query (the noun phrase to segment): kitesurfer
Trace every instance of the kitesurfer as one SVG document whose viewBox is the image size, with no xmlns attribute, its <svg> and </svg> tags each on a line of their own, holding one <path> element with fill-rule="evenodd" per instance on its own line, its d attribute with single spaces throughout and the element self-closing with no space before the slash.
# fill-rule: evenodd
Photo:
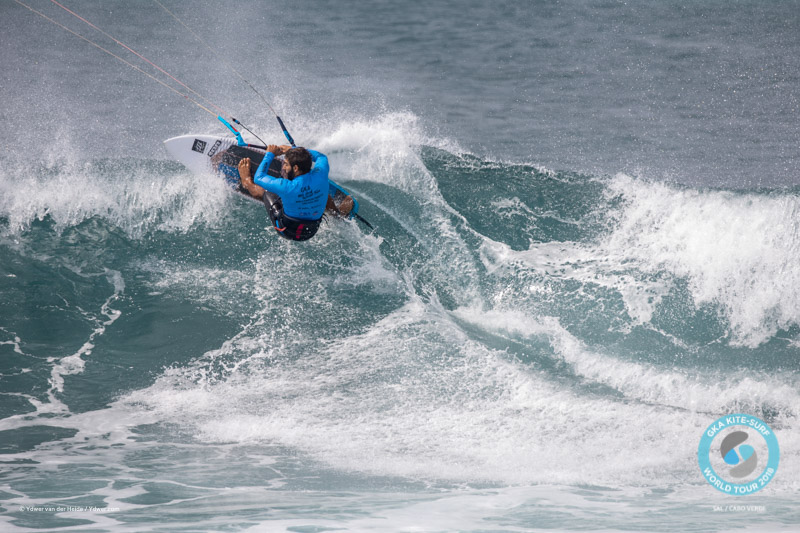
<svg viewBox="0 0 800 533">
<path fill-rule="evenodd" d="M 265 156 L 252 178 L 249 158 L 241 159 L 238 168 L 242 186 L 253 196 L 263 200 L 275 229 L 285 238 L 298 241 L 308 240 L 316 234 L 326 209 L 335 214 L 345 216 L 352 210 L 353 200 L 348 196 L 337 209 L 328 194 L 329 188 L 328 181 L 329 165 L 327 156 L 319 152 L 300 147 L 293 148 L 288 145 L 269 145 Z M 269 176 L 267 172 L 273 158 L 284 155 L 281 170 L 281 178 Z"/>
</svg>

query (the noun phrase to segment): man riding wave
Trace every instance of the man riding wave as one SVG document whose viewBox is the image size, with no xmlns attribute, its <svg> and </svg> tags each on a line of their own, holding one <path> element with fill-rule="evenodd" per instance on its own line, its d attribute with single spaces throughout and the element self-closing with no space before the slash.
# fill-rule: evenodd
<svg viewBox="0 0 800 533">
<path fill-rule="evenodd" d="M 328 181 L 329 165 L 327 156 L 319 152 L 300 147 L 293 148 L 288 145 L 269 145 L 265 156 L 252 178 L 250 158 L 241 159 L 238 168 L 242 186 L 253 196 L 263 200 L 275 229 L 285 238 L 298 241 L 308 240 L 316 234 L 326 209 L 337 215 L 347 215 L 352 208 L 352 198 L 348 196 L 338 209 L 329 197 L 329 185 Z M 274 158 L 284 155 L 280 178 L 269 176 L 267 171 Z"/>
</svg>

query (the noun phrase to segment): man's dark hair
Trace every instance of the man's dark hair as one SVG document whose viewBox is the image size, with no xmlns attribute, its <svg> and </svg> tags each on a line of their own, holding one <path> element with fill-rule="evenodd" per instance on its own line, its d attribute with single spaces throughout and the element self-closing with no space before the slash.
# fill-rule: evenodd
<svg viewBox="0 0 800 533">
<path fill-rule="evenodd" d="M 306 174 L 311 170 L 312 164 L 312 157 L 308 150 L 302 147 L 295 147 L 297 148 L 292 148 L 285 152 L 285 158 L 293 168 L 293 166 L 297 165 L 299 169 L 300 175 Z"/>
</svg>

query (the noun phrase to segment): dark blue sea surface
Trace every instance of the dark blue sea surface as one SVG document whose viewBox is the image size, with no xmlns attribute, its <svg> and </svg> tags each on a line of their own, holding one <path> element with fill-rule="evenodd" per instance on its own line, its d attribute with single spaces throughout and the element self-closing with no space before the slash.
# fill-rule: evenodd
<svg viewBox="0 0 800 533">
<path fill-rule="evenodd" d="M 0 118 L 0 418 L 0 519 L 3 531 L 270 531 L 791 530 L 798 525 L 800 391 L 800 127 L 800 3 L 796 2 L 336 2 L 161 2 L 204 40 L 202 44 L 156 2 L 70 1 L 61 3 L 143 55 L 271 142 L 284 142 L 271 111 L 225 63 L 236 66 L 281 115 L 298 143 L 329 154 L 333 178 L 353 192 L 374 232 L 353 221 L 329 220 L 312 240 L 298 245 L 276 237 L 261 206 L 231 193 L 218 175 L 194 175 L 166 155 L 162 141 L 186 133 L 227 134 L 212 114 L 16 2 L 0 2 Z M 698 443 L 712 421 L 735 412 L 757 416 L 769 425 L 781 446 L 776 477 L 755 495 L 728 496 L 708 485 L 698 465 Z M 20 0 L 186 94 L 184 88 L 49 0 Z M 766 443 L 757 441 L 753 453 L 766 459 Z"/>
</svg>

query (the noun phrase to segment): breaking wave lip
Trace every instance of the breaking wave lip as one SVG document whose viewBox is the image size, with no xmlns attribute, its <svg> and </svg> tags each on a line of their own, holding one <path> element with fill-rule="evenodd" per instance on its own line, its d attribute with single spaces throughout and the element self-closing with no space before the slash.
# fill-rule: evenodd
<svg viewBox="0 0 800 533">
<path fill-rule="evenodd" d="M 622 197 L 623 205 L 611 216 L 615 221 L 613 230 L 600 244 L 599 251 L 629 258 L 642 271 L 653 273 L 666 272 L 688 280 L 689 289 L 696 306 L 710 303 L 721 307 L 728 321 L 731 344 L 754 348 L 774 337 L 778 332 L 800 324 L 800 270 L 796 266 L 800 260 L 800 197 L 792 192 L 783 191 L 773 194 L 680 188 L 661 183 L 642 182 L 619 174 L 608 183 L 607 195 Z"/>
<path fill-rule="evenodd" d="M 648 325 L 661 302 L 676 286 L 676 281 L 684 281 L 695 310 L 708 306 L 718 310 L 726 325 L 722 340 L 735 347 L 755 348 L 800 324 L 800 247 L 800 196 L 790 191 L 758 192 L 739 192 L 694 189 L 644 181 L 618 174 L 604 183 L 605 230 L 584 240 L 568 242 L 533 242 L 528 250 L 516 251 L 503 243 L 484 238 L 479 252 L 485 267 L 491 272 L 522 268 L 537 271 L 561 279 L 571 279 L 605 287 L 620 294 L 633 324 Z M 511 199 L 495 203 L 504 210 L 526 211 L 523 206 Z"/>
<path fill-rule="evenodd" d="M 109 160 L 103 159 L 80 163 L 59 162 L 42 164 L 33 174 L 21 165 L 5 167 L 0 171 L 0 217 L 6 218 L 1 231 L 7 235 L 18 235 L 27 230 L 34 221 L 48 218 L 53 221 L 55 230 L 60 232 L 94 217 L 99 217 L 122 229 L 132 238 L 140 238 L 149 231 L 160 230 L 179 233 L 188 231 L 199 223 L 214 224 L 225 215 L 226 198 L 224 182 L 209 175 L 190 176 L 180 165 L 152 160 Z"/>
</svg>

